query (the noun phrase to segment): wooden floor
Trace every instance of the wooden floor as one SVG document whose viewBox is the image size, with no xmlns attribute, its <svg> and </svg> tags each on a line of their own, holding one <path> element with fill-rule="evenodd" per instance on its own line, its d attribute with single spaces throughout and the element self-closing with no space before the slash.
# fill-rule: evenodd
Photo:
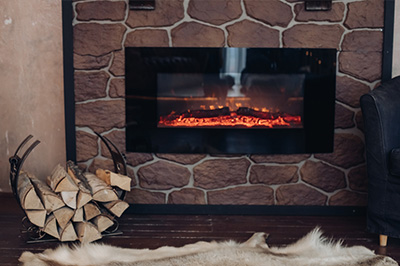
<svg viewBox="0 0 400 266">
<path fill-rule="evenodd" d="M 175 246 L 180 246 L 198 241 L 223 240 L 231 239 L 243 242 L 255 232 L 266 232 L 270 234 L 267 242 L 270 246 L 288 244 L 297 240 L 315 227 L 320 226 L 327 236 L 336 239 L 343 239 L 346 245 L 362 245 L 373 250 L 377 253 L 388 255 L 400 263 L 400 241 L 396 239 L 389 239 L 387 248 L 379 248 L 377 236 L 365 232 L 365 217 L 359 216 L 354 217 L 342 216 L 244 216 L 236 215 L 232 216 L 220 215 L 141 215 L 125 214 L 119 219 L 121 235 L 104 237 L 101 242 L 123 247 L 136 248 L 155 248 L 166 245 Z M 18 265 L 18 258 L 23 251 L 41 252 L 45 249 L 57 247 L 60 242 L 33 243 L 27 244 L 21 231 L 21 221 L 23 214 L 13 198 L 0 194 L 1 205 L 0 210 L 0 265 L 5 266 Z"/>
</svg>

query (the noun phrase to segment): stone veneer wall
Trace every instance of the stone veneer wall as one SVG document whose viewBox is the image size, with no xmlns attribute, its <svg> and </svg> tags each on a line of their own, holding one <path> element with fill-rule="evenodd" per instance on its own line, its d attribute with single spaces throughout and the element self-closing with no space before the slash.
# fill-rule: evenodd
<svg viewBox="0 0 400 266">
<path fill-rule="evenodd" d="M 204 154 L 179 155 L 167 154 L 127 153 L 129 174 L 133 179 L 132 190 L 126 198 L 130 203 L 147 204 L 167 204 L 312 205 L 366 206 L 367 182 L 359 97 L 379 85 L 381 74 L 384 0 L 334 0 L 331 12 L 306 12 L 302 0 L 156 0 L 156 11 L 129 11 L 128 1 L 93 1 L 75 0 L 73 5 L 75 88 L 76 114 L 77 159 L 82 167 L 92 171 L 99 167 L 113 169 L 109 155 L 94 132 L 99 132 L 113 141 L 121 150 L 125 152 L 124 59 L 124 47 L 132 46 L 191 47 L 281 47 L 338 48 L 338 62 L 334 153 L 329 154 L 261 155 L 227 156 Z"/>
</svg>

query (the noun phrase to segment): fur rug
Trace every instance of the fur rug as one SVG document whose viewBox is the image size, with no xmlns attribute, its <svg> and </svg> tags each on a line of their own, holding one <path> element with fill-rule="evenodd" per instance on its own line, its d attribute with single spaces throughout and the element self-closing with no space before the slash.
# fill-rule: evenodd
<svg viewBox="0 0 400 266">
<path fill-rule="evenodd" d="M 222 242 L 199 242 L 181 247 L 162 247 L 154 250 L 144 249 L 128 249 L 99 244 L 87 244 L 70 248 L 64 245 L 52 250 L 47 250 L 42 253 L 36 254 L 29 252 L 24 252 L 19 259 L 25 266 L 131 266 L 178 266 L 183 265 L 196 266 L 279 266 L 285 265 L 290 266 L 311 266 L 315 265 L 342 266 L 363 265 L 367 266 L 376 265 L 398 265 L 394 260 L 388 257 L 374 254 L 374 252 L 362 246 L 345 247 L 340 241 L 336 242 L 323 238 L 320 230 L 316 228 L 301 239 L 290 245 L 282 247 L 269 247 L 266 243 L 266 233 L 255 233 L 250 239 L 243 243 L 237 243 L 232 241 Z"/>
</svg>

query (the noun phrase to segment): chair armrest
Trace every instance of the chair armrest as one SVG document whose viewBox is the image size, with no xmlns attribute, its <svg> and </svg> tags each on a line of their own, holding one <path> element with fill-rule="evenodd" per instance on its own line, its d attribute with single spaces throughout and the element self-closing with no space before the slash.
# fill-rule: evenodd
<svg viewBox="0 0 400 266">
<path fill-rule="evenodd" d="M 389 162 L 390 162 L 389 166 L 389 170 L 392 175 L 399 176 L 400 178 L 400 148 L 394 148 L 396 149 L 392 149 L 389 156 Z"/>
</svg>

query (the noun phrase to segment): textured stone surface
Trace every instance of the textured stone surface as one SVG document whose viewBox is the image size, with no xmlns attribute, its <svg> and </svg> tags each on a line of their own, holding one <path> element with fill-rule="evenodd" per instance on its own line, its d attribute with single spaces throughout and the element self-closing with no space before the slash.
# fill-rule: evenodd
<svg viewBox="0 0 400 266">
<path fill-rule="evenodd" d="M 204 154 L 158 154 L 160 153 L 156 154 L 157 157 L 172 161 L 183 164 L 188 165 L 196 163 L 202 159 L 206 157 L 206 155 Z"/>
<path fill-rule="evenodd" d="M 370 90 L 369 86 L 368 86 L 363 83 L 352 78 L 350 78 L 346 76 L 337 76 L 336 79 L 336 99 L 340 101 L 341 102 L 356 108 L 360 107 L 360 97 L 364 94 L 368 93 Z"/>
<path fill-rule="evenodd" d="M 173 46 L 178 47 L 220 47 L 224 46 L 225 42 L 225 38 L 224 33 L 221 29 L 209 26 L 204 25 L 196 22 L 185 22 L 171 30 L 171 34 L 172 42 Z"/>
<path fill-rule="evenodd" d="M 168 47 L 169 45 L 169 41 L 168 34 L 166 30 L 148 29 L 140 29 L 128 33 L 124 44 L 127 47 Z"/>
<path fill-rule="evenodd" d="M 348 109 L 340 104 L 336 104 L 335 109 L 335 128 L 343 128 L 343 129 L 347 128 L 351 128 L 355 126 L 353 119 L 354 117 L 354 112 Z"/>
<path fill-rule="evenodd" d="M 104 71 L 97 72 L 75 72 L 74 76 L 75 96 L 75 101 L 78 102 L 93 99 L 102 98 L 107 96 L 106 89 L 107 83 L 109 79 L 109 75 Z"/>
<path fill-rule="evenodd" d="M 121 78 L 115 78 L 111 79 L 109 87 L 109 96 L 113 98 L 125 97 L 125 79 Z"/>
<path fill-rule="evenodd" d="M 187 13 L 192 17 L 202 21 L 217 25 L 220 25 L 229 21 L 236 19 L 241 15 L 242 11 L 241 7 L 240 0 L 227 0 L 223 1 L 207 0 L 190 0 L 189 3 Z"/>
<path fill-rule="evenodd" d="M 382 52 L 383 36 L 383 31 L 354 31 L 345 35 L 343 40 L 342 47 L 342 51 L 347 51 L 368 52 Z"/>
<path fill-rule="evenodd" d="M 169 189 L 177 187 L 182 187 L 188 184 L 191 175 L 188 169 L 184 167 L 175 164 L 162 161 L 160 161 L 141 167 L 137 172 L 139 183 L 142 188 L 161 189 Z"/>
<path fill-rule="evenodd" d="M 221 205 L 274 205 L 274 194 L 272 189 L 268 187 L 262 186 L 253 186 L 251 187 L 239 187 L 223 190 L 211 191 L 207 193 L 208 199 L 208 204 Z"/>
<path fill-rule="evenodd" d="M 298 179 L 297 170 L 298 172 L 298 167 L 294 166 L 275 166 L 257 165 L 253 165 L 250 169 L 250 183 L 255 184 L 264 184 L 269 185 L 282 184 L 296 182 Z"/>
<path fill-rule="evenodd" d="M 344 29 L 341 25 L 325 25 L 303 24 L 300 25 L 295 25 L 287 30 L 283 31 L 283 41 L 284 47 L 297 48 L 332 48 L 339 49 L 339 45 Z"/>
<path fill-rule="evenodd" d="M 332 5 L 332 9 L 328 11 L 314 12 L 306 11 L 305 9 L 305 5 L 304 3 L 296 4 L 294 7 L 294 11 L 296 15 L 295 20 L 300 22 L 319 21 L 339 22 L 342 21 L 344 14 L 345 7 L 344 3 L 338 2 L 333 2 Z"/>
<path fill-rule="evenodd" d="M 347 169 L 348 168 L 364 162 L 364 144 L 360 137 L 353 134 L 343 133 L 336 133 L 334 139 L 334 152 L 325 154 L 320 153 L 318 154 L 314 154 L 315 158 L 323 160 L 334 165 L 340 166 Z"/>
<path fill-rule="evenodd" d="M 79 131 L 76 131 L 76 158 L 77 162 L 81 162 L 86 161 L 98 155 L 98 137 L 92 134 L 82 131 L 77 130 Z"/>
<path fill-rule="evenodd" d="M 112 160 L 110 159 L 105 159 L 95 158 L 91 163 L 88 168 L 88 171 L 91 173 L 95 173 L 96 170 L 100 168 L 103 169 L 107 169 L 111 171 L 115 170 L 114 169 L 114 165 Z"/>
<path fill-rule="evenodd" d="M 129 11 L 128 18 L 126 24 L 132 28 L 144 26 L 169 26 L 174 24 L 180 20 L 184 18 L 184 13 L 183 0 L 157 0 L 156 3 L 157 6 L 155 10 L 150 11 L 142 10 L 144 11 L 134 10 Z"/>
<path fill-rule="evenodd" d="M 301 177 L 303 181 L 323 190 L 327 192 L 332 192 L 341 188 L 346 187 L 345 174 L 338 169 L 330 166 L 322 162 L 306 161 L 300 170 Z"/>
<path fill-rule="evenodd" d="M 220 188 L 232 185 L 237 185 L 246 183 L 246 176 L 247 170 L 250 164 L 249 160 L 243 159 L 233 159 L 229 160 L 223 159 L 214 159 L 205 161 L 198 165 L 194 167 L 193 171 L 194 175 L 194 186 L 203 188 L 208 189 Z"/>
<path fill-rule="evenodd" d="M 165 193 L 159 192 L 152 192 L 144 190 L 138 189 L 132 189 L 131 191 L 126 194 L 126 196 L 125 201 L 131 204 L 165 204 L 165 200 L 166 196 Z"/>
<path fill-rule="evenodd" d="M 363 192 L 367 192 L 368 186 L 368 182 L 366 165 L 362 165 L 362 166 L 351 169 L 348 174 L 349 187 L 353 190 Z"/>
<path fill-rule="evenodd" d="M 76 54 L 75 53 L 73 58 L 74 62 L 74 68 L 80 70 L 98 70 L 105 67 L 109 65 L 111 58 L 111 54 L 109 54 L 102 56 L 97 57 L 88 55 L 84 56 Z"/>
<path fill-rule="evenodd" d="M 124 76 L 125 74 L 125 54 L 123 50 L 114 52 L 114 56 L 110 69 L 109 69 L 111 73 L 115 76 Z"/>
<path fill-rule="evenodd" d="M 248 20 L 244 20 L 231 25 L 226 27 L 228 34 L 228 45 L 232 47 L 279 47 L 279 31 Z"/>
<path fill-rule="evenodd" d="M 111 24 L 89 23 L 83 23 L 75 25 L 73 30 L 74 38 L 73 45 L 75 53 L 81 55 L 86 55 L 99 56 L 107 54 L 115 50 L 120 50 L 122 47 L 122 39 L 126 29 L 122 24 Z"/>
<path fill-rule="evenodd" d="M 252 160 L 257 163 L 274 163 L 291 164 L 298 163 L 309 158 L 311 154 L 294 154 L 292 155 L 252 155 L 250 156 L 251 160 Z"/>
<path fill-rule="evenodd" d="M 369 52 L 365 53 L 361 52 L 341 52 L 339 56 L 339 69 L 341 72 L 346 73 L 355 77 L 361 79 L 371 82 L 378 80 L 381 76 L 382 52 Z"/>
<path fill-rule="evenodd" d="M 367 1 L 361 1 L 353 2 L 348 4 L 348 9 L 347 16 L 344 22 L 345 26 L 351 29 L 358 28 L 379 28 L 383 27 L 384 23 L 384 0 L 369 0 Z"/>
<path fill-rule="evenodd" d="M 280 205 L 325 205 L 327 198 L 328 197 L 304 184 L 294 184 L 292 185 L 285 185 L 281 186 L 276 190 L 276 194 L 277 204 Z"/>
<path fill-rule="evenodd" d="M 152 155 L 148 153 L 134 153 L 126 152 L 125 131 L 124 131 L 115 130 L 105 135 L 118 149 L 121 152 L 125 154 L 127 164 L 134 166 L 144 163 L 153 159 Z M 108 149 L 105 144 L 101 141 L 101 152 L 102 156 L 109 158 L 111 158 L 111 154 L 109 153 Z"/>
<path fill-rule="evenodd" d="M 76 119 L 75 122 L 76 126 L 81 127 L 89 126 L 93 130 L 99 133 L 109 130 L 113 128 L 121 128 L 125 126 L 125 100 L 111 100 L 109 101 L 98 101 L 79 104 L 76 104 L 75 109 L 76 113 L 75 114 Z"/>
<path fill-rule="evenodd" d="M 206 204 L 205 195 L 206 194 L 202 191 L 197 189 L 189 188 L 185 188 L 187 189 L 183 189 L 176 191 L 171 192 L 168 197 L 168 203 L 171 204 Z"/>
<path fill-rule="evenodd" d="M 290 6 L 283 2 L 279 0 L 270 0 L 266 1 L 252 0 L 244 0 L 244 4 L 248 15 L 256 19 L 273 26 L 277 26 L 286 27 L 292 19 L 293 15 Z"/>
<path fill-rule="evenodd" d="M 76 18 L 78 20 L 86 21 L 93 20 L 109 20 L 114 21 L 123 20 L 125 17 L 125 11 L 126 5 L 124 1 L 118 1 L 114 2 L 108 1 L 97 1 L 93 2 L 89 2 L 77 3 L 76 7 L 75 9 L 77 13 Z"/>
<path fill-rule="evenodd" d="M 329 205 L 336 206 L 366 206 L 367 204 L 367 194 L 363 194 L 346 190 L 344 190 L 339 192 L 332 196 L 331 197 L 329 201 Z"/>
</svg>

